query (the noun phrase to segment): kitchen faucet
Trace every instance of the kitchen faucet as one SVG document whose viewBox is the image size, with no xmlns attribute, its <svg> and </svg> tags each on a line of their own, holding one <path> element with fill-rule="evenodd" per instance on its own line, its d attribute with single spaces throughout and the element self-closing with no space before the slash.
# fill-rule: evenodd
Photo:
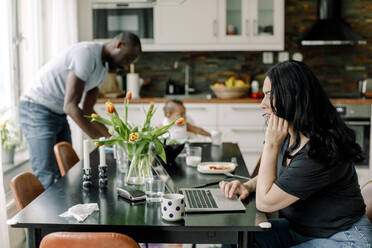
<svg viewBox="0 0 372 248">
<path fill-rule="evenodd" d="M 193 89 L 190 88 L 190 80 L 191 66 L 189 64 L 185 63 L 183 63 L 184 65 L 185 77 L 184 82 L 185 96 L 188 96 L 189 94 Z M 177 69 L 180 63 L 178 60 L 174 62 L 174 69 Z"/>
</svg>

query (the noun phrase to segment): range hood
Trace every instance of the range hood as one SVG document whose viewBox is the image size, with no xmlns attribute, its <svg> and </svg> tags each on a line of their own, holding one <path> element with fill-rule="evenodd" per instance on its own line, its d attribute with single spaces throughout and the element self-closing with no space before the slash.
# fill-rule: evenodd
<svg viewBox="0 0 372 248">
<path fill-rule="evenodd" d="M 367 44 L 367 43 L 364 37 L 352 30 L 349 24 L 344 21 L 341 17 L 341 0 L 318 0 L 318 13 L 319 19 L 304 36 L 301 42 L 301 46 L 313 46 L 336 45 L 350 45 Z"/>
</svg>

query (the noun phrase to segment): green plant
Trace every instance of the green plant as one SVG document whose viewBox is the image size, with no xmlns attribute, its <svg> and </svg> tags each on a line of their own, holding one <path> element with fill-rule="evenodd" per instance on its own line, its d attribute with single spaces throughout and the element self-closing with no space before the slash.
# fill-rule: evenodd
<svg viewBox="0 0 372 248">
<path fill-rule="evenodd" d="M 86 116 L 87 118 L 105 125 L 113 127 L 115 133 L 108 139 L 102 140 L 95 140 L 95 144 L 98 146 L 102 145 L 106 145 L 110 146 L 116 143 L 123 147 L 125 146 L 129 153 L 129 158 L 131 162 L 127 175 L 126 181 L 128 181 L 130 176 L 134 171 L 138 174 L 142 174 L 146 177 L 151 177 L 151 167 L 146 164 L 150 164 L 149 149 L 150 149 L 152 153 L 160 156 L 166 162 L 166 157 L 163 144 L 159 138 L 170 129 L 174 124 L 179 125 L 184 125 L 184 119 L 180 118 L 163 127 L 157 128 L 151 126 L 151 120 L 156 110 L 154 107 L 154 103 L 151 103 L 148 109 L 145 113 L 146 119 L 142 126 L 136 126 L 131 124 L 128 120 L 128 105 L 131 98 L 131 92 L 128 92 L 126 97 L 124 100 L 124 109 L 123 118 L 120 117 L 114 105 L 110 101 L 106 102 L 106 108 L 110 118 L 108 119 L 101 117 L 95 113 L 90 116 Z M 136 182 L 141 183 L 142 178 L 138 177 Z"/>
<path fill-rule="evenodd" d="M 18 126 L 15 121 L 10 118 L 1 121 L 0 128 L 0 132 L 2 149 L 7 152 L 8 152 L 10 148 L 14 146 L 17 147 L 21 144 L 21 140 L 20 138 Z M 1 111 L 1 118 L 3 119 L 4 116 L 6 111 Z"/>
</svg>

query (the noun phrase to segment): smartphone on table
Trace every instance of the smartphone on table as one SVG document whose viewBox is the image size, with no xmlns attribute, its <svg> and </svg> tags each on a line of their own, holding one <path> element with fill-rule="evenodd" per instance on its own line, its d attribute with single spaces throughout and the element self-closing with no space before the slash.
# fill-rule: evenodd
<svg viewBox="0 0 372 248">
<path fill-rule="evenodd" d="M 118 195 L 128 200 L 133 201 L 142 201 L 146 199 L 146 197 L 145 192 L 142 191 L 134 187 L 125 185 L 126 186 L 122 186 L 118 187 L 117 188 Z"/>
</svg>

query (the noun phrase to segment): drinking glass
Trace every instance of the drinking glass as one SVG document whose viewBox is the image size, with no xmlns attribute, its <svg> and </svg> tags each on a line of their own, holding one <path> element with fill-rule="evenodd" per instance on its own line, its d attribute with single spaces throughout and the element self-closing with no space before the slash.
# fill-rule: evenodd
<svg viewBox="0 0 372 248">
<path fill-rule="evenodd" d="M 212 143 L 214 145 L 221 145 L 222 143 L 222 134 L 221 132 L 217 130 L 213 130 L 211 133 Z"/>
<path fill-rule="evenodd" d="M 186 158 L 186 163 L 188 166 L 195 167 L 200 163 L 201 163 L 202 153 L 202 147 L 190 147 L 187 153 Z"/>
<path fill-rule="evenodd" d="M 157 176 L 152 176 L 154 177 L 145 181 L 145 187 L 146 201 L 151 202 L 160 202 L 163 195 L 164 194 L 165 186 L 164 182 Z"/>
</svg>

